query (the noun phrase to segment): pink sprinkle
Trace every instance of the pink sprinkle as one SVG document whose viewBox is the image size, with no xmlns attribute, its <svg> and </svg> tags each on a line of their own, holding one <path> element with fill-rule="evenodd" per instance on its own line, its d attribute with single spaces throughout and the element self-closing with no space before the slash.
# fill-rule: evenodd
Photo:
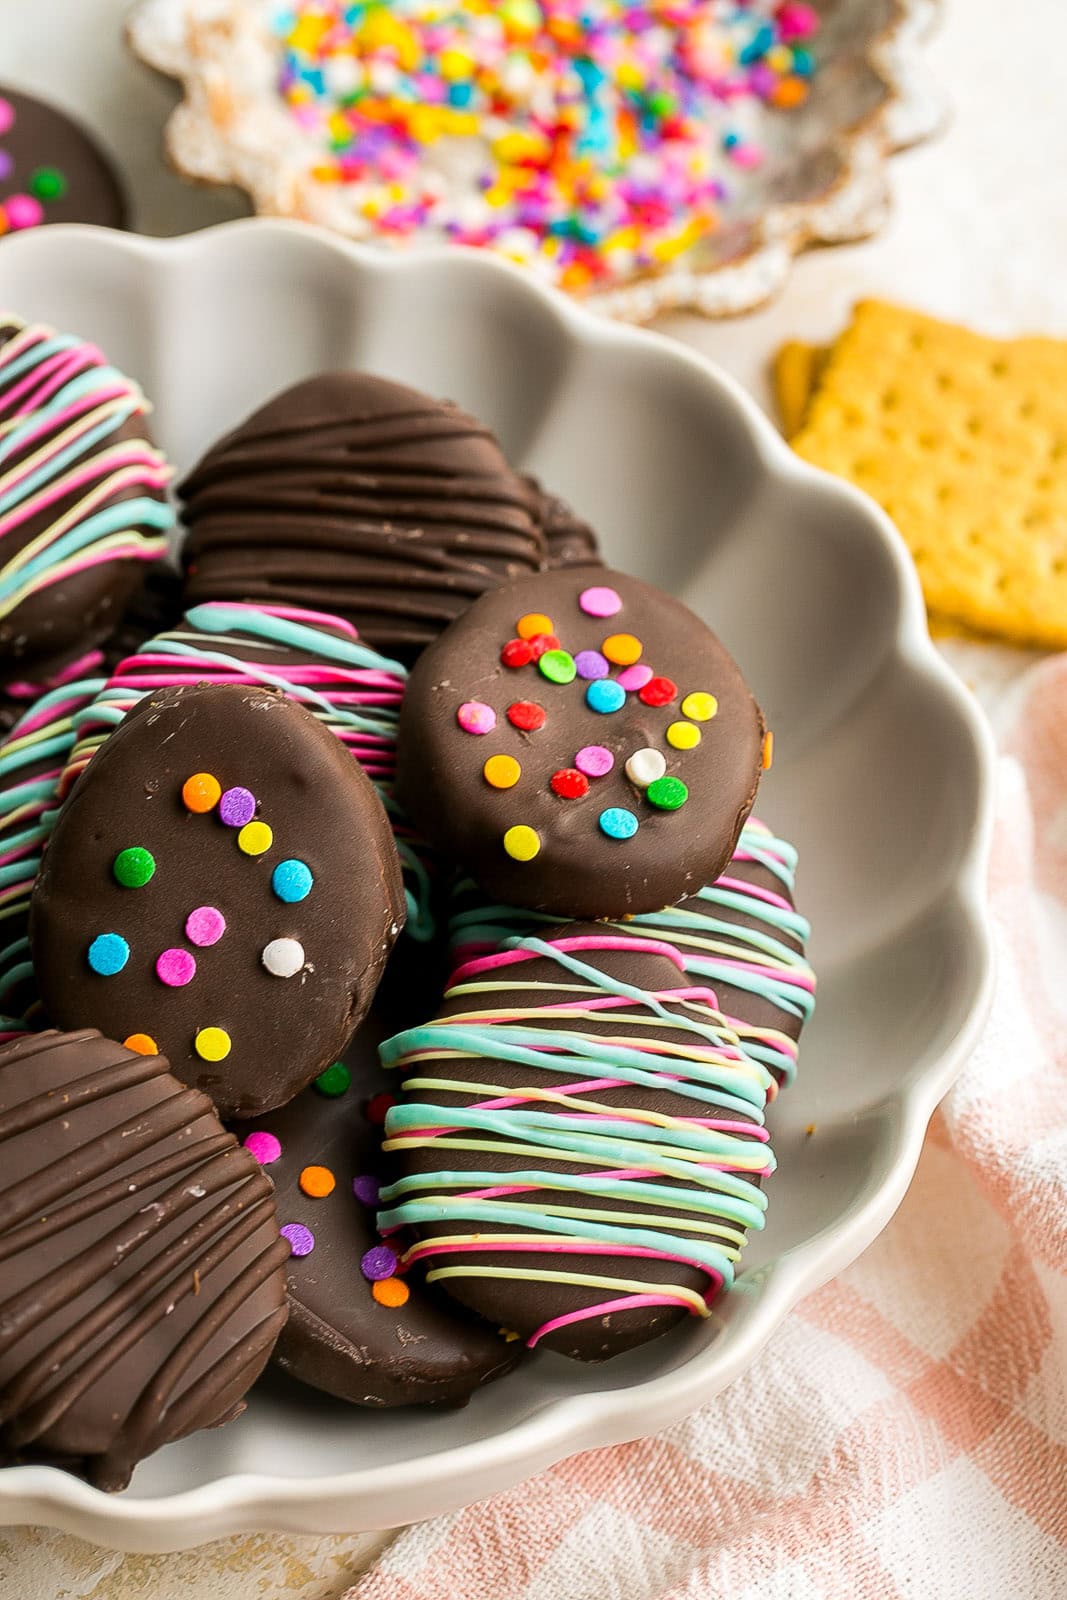
<svg viewBox="0 0 1067 1600">
<path fill-rule="evenodd" d="M 185 926 L 185 933 L 190 942 L 199 947 L 213 946 L 220 939 L 226 928 L 226 919 L 216 907 L 204 905 L 196 908 L 188 916 Z"/>
<path fill-rule="evenodd" d="M 601 777 L 608 773 L 614 765 L 614 755 L 605 747 L 597 745 L 580 748 L 575 757 L 575 767 L 589 777 Z"/>
<path fill-rule="evenodd" d="M 274 1134 L 263 1130 L 258 1130 L 249 1134 L 244 1141 L 244 1145 L 260 1165 L 268 1165 L 278 1160 L 281 1154 L 281 1143 Z"/>
<path fill-rule="evenodd" d="M 39 225 L 43 222 L 44 210 L 40 202 L 34 197 L 23 194 L 17 194 L 8 197 L 3 204 L 9 227 L 13 230 L 31 228 Z"/>
<path fill-rule="evenodd" d="M 809 37 L 818 30 L 818 15 L 810 5 L 799 3 L 786 3 L 778 12 L 777 21 L 780 35 L 783 41 L 788 42 Z"/>
<path fill-rule="evenodd" d="M 744 170 L 752 170 L 760 166 L 766 157 L 762 147 L 752 144 L 737 144 L 728 153 L 730 159 L 734 165 Z"/>
<path fill-rule="evenodd" d="M 464 702 L 459 708 L 456 715 L 459 726 L 466 732 L 473 735 L 486 735 L 496 726 L 496 713 L 491 707 L 481 702 Z"/>
<path fill-rule="evenodd" d="M 603 618 L 613 616 L 622 609 L 623 602 L 615 590 L 605 586 L 594 586 L 583 591 L 579 596 L 579 605 L 583 612 L 592 617 Z"/>
<path fill-rule="evenodd" d="M 192 954 L 179 948 L 169 948 L 161 953 L 156 964 L 156 972 L 161 981 L 169 987 L 183 987 L 191 981 L 196 972 L 196 962 Z"/>
<path fill-rule="evenodd" d="M 0 135 L 6 134 L 13 125 L 15 120 L 14 108 L 7 99 L 0 97 Z"/>
<path fill-rule="evenodd" d="M 654 675 L 652 668 L 643 662 L 627 667 L 619 673 L 616 681 L 628 692 L 637 691 L 644 687 L 651 680 Z"/>
</svg>

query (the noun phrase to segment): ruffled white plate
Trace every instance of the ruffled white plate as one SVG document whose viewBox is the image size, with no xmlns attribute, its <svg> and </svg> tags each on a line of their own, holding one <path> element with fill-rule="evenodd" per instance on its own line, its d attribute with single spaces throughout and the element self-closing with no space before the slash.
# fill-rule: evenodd
<svg viewBox="0 0 1067 1600">
<path fill-rule="evenodd" d="M 792 1305 L 850 1262 L 885 1226 L 909 1184 L 930 1113 L 953 1080 L 979 1028 L 989 993 L 991 952 L 982 888 L 992 800 L 989 738 L 971 700 L 930 647 L 918 585 L 900 537 L 870 500 L 796 460 L 749 398 L 709 364 L 660 337 L 596 319 L 487 256 L 456 251 L 403 260 L 357 248 L 293 223 L 247 221 L 165 243 L 87 229 L 46 228 L 0 241 L 0 304 L 90 337 L 139 378 L 155 401 L 157 433 L 180 467 L 273 391 L 323 367 L 362 365 L 455 398 L 494 425 L 515 462 L 534 469 L 598 525 L 609 560 L 676 592 L 715 626 L 743 666 L 776 731 L 775 761 L 758 812 L 801 847 L 800 903 L 815 925 L 811 952 L 821 980 L 817 1015 L 803 1042 L 799 1082 L 773 1109 L 778 1163 L 766 1232 L 750 1241 L 740 1282 L 714 1315 L 599 1369 L 543 1353 L 455 1414 L 361 1412 L 295 1388 L 266 1387 L 236 1425 L 166 1448 L 139 1469 L 128 1492 L 110 1499 L 53 1468 L 0 1470 L 0 1521 L 49 1524 L 118 1548 L 164 1552 L 246 1529 L 341 1532 L 413 1522 L 493 1493 L 570 1453 L 656 1431 L 713 1397 L 745 1369 Z"/>
</svg>

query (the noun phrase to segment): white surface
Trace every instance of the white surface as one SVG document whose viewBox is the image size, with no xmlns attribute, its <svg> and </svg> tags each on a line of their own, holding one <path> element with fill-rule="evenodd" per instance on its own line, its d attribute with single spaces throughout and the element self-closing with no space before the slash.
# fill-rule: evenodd
<svg viewBox="0 0 1067 1600">
<path fill-rule="evenodd" d="M 798 844 L 821 993 L 797 1085 L 775 1105 L 773 1137 L 779 1160 L 767 1230 L 750 1241 L 740 1282 L 713 1316 L 597 1369 L 538 1351 L 514 1374 L 450 1415 L 361 1413 L 279 1386 L 258 1390 L 238 1424 L 164 1449 L 139 1468 L 130 1491 L 110 1498 L 51 1468 L 0 1472 L 0 1500 L 8 1521 L 43 1520 L 133 1550 L 171 1549 L 243 1529 L 352 1532 L 423 1518 L 482 1497 L 571 1452 L 652 1431 L 693 1409 L 742 1371 L 794 1301 L 848 1263 L 886 1223 L 911 1178 L 928 1118 L 976 1034 L 988 988 L 989 948 L 981 897 L 991 791 L 987 733 L 968 697 L 930 647 L 915 572 L 891 524 L 855 490 L 800 463 L 739 388 L 667 340 L 596 320 L 485 255 L 452 253 L 403 261 L 362 251 L 295 225 L 254 221 L 181 240 L 156 242 L 89 230 L 37 229 L 0 245 L 0 300 L 95 340 L 153 396 L 159 442 L 184 470 L 210 441 L 278 388 L 327 365 L 360 365 L 453 397 L 494 426 L 511 458 L 569 496 L 601 531 L 608 560 L 663 584 L 705 615 L 738 657 L 779 738 L 758 813 Z"/>
</svg>

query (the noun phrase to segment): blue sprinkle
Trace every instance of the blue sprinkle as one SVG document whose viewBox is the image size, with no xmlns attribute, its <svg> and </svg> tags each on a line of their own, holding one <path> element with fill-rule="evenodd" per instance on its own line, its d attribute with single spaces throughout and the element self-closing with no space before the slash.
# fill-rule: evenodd
<svg viewBox="0 0 1067 1600">
<path fill-rule="evenodd" d="M 615 679 L 600 679 L 590 683 L 586 691 L 586 702 L 590 709 L 603 714 L 615 713 L 626 704 L 626 692 Z"/>
<path fill-rule="evenodd" d="M 272 875 L 272 889 L 279 899 L 287 903 L 296 903 L 302 901 L 309 893 L 314 881 L 313 875 L 308 867 L 303 861 L 293 858 L 289 858 L 279 863 L 275 868 Z"/>
<path fill-rule="evenodd" d="M 453 82 L 448 89 L 448 98 L 450 106 L 462 108 L 466 107 L 471 103 L 474 85 L 470 82 Z"/>
<path fill-rule="evenodd" d="M 599 816 L 599 827 L 610 838 L 623 840 L 631 838 L 637 832 L 639 824 L 635 814 L 624 808 L 613 807 L 604 810 Z"/>
<path fill-rule="evenodd" d="M 751 65 L 760 59 L 774 45 L 774 27 L 769 23 L 764 23 L 755 32 L 748 43 L 739 53 L 738 60 L 741 65 Z"/>
<path fill-rule="evenodd" d="M 112 976 L 121 971 L 127 963 L 130 955 L 130 947 L 125 939 L 115 933 L 106 933 L 98 936 L 92 941 L 88 951 L 88 961 L 92 970 L 102 976 Z"/>
<path fill-rule="evenodd" d="M 814 56 L 807 50 L 793 46 L 793 73 L 803 77 L 809 77 L 813 75 L 815 67 Z"/>
</svg>

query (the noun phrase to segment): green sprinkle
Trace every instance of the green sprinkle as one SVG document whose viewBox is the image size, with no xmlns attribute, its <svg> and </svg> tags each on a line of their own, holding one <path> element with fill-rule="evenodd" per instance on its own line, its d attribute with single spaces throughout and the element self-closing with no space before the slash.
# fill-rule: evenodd
<svg viewBox="0 0 1067 1600">
<path fill-rule="evenodd" d="M 680 779 L 670 774 L 656 779 L 645 789 L 648 801 L 659 809 L 670 811 L 678 809 L 687 801 L 689 793 L 687 785 Z"/>
<path fill-rule="evenodd" d="M 347 1066 L 342 1061 L 335 1061 L 314 1080 L 314 1088 L 321 1094 L 327 1097 L 339 1097 L 349 1089 L 351 1082 L 351 1074 Z"/>
<path fill-rule="evenodd" d="M 42 167 L 35 170 L 30 179 L 30 190 L 33 196 L 42 201 L 60 199 L 66 194 L 68 186 L 66 177 L 58 169 L 50 167 Z"/>
<path fill-rule="evenodd" d="M 568 684 L 574 680 L 577 671 L 575 661 L 568 651 L 560 649 L 546 651 L 538 661 L 539 669 L 545 678 L 556 684 Z"/>
<path fill-rule="evenodd" d="M 148 883 L 155 873 L 156 865 L 155 859 L 149 851 L 141 847 L 129 847 L 120 852 L 115 858 L 113 864 L 113 873 L 119 884 L 128 888 L 139 888 Z"/>
</svg>

